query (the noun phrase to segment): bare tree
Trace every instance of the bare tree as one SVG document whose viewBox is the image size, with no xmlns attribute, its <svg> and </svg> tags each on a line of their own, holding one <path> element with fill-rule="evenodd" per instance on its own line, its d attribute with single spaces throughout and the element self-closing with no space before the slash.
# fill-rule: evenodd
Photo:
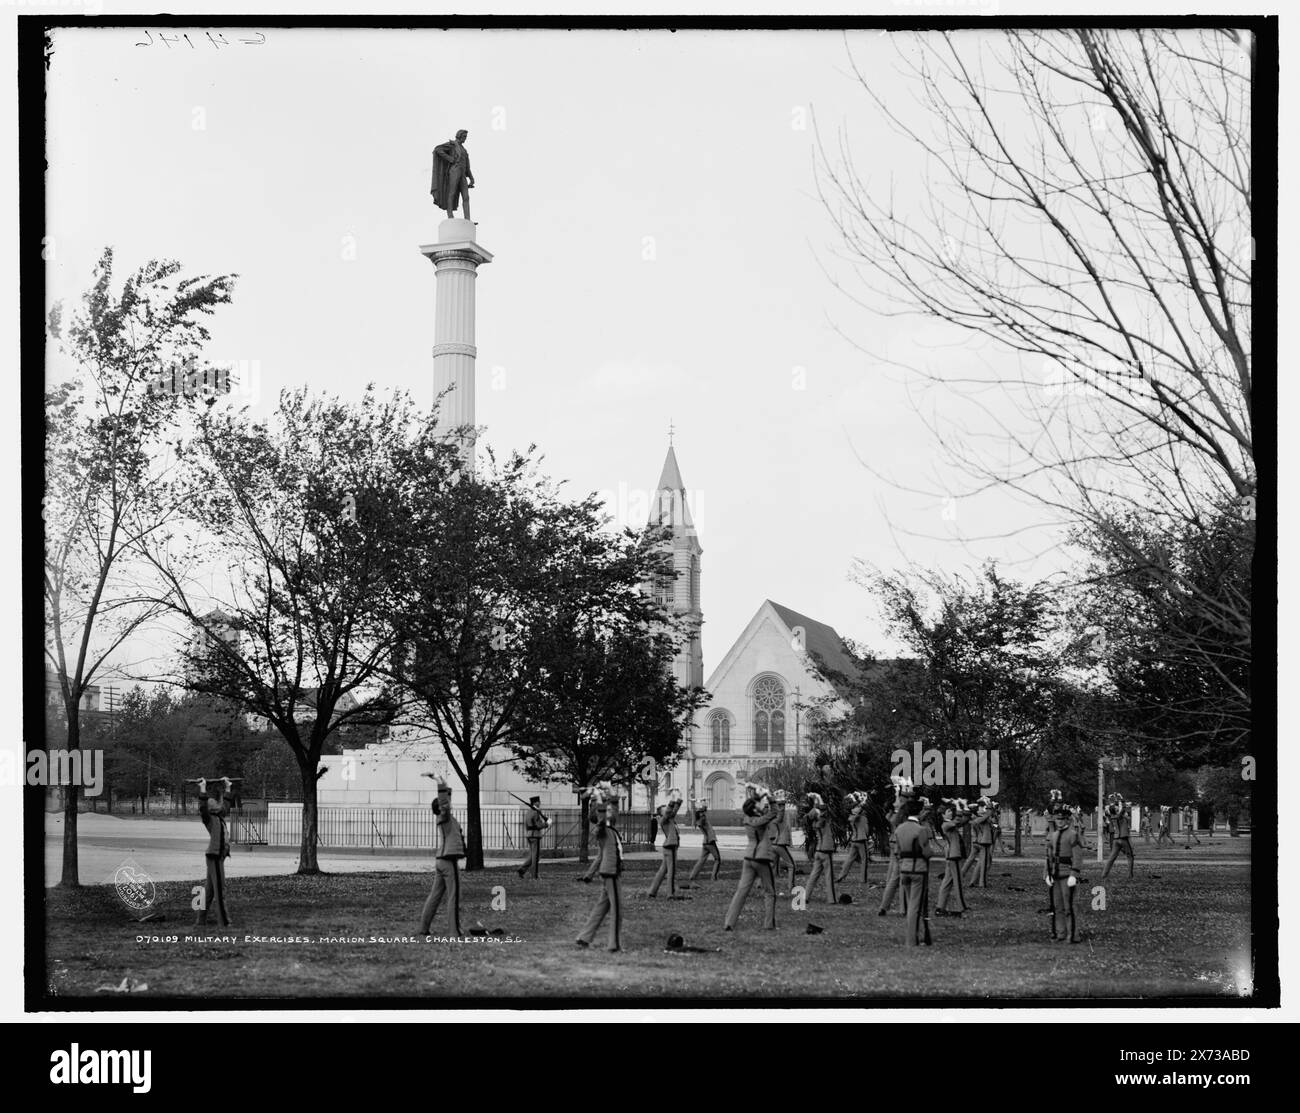
<svg viewBox="0 0 1300 1113">
<path fill-rule="evenodd" d="M 1157 561 L 1130 528 L 1135 515 L 1180 531 L 1210 533 L 1226 506 L 1255 514 L 1256 475 L 1253 457 L 1250 300 L 1252 274 L 1250 116 L 1253 41 L 1235 30 L 1009 31 L 1002 35 L 934 33 L 895 37 L 914 100 L 888 99 L 855 63 L 854 72 L 878 111 L 914 145 L 924 160 L 925 181 L 904 190 L 862 178 L 846 135 L 821 159 L 822 194 L 858 279 L 840 287 L 874 312 L 938 320 L 983 346 L 918 369 L 922 382 L 959 396 L 974 422 L 928 420 L 950 470 L 965 478 L 961 495 L 1002 487 L 1053 509 L 1056 525 L 1093 533 L 1100 547 L 1160 580 L 1168 607 L 1191 609 L 1237 652 L 1249 608 L 1226 606 L 1177 560 Z"/>
</svg>

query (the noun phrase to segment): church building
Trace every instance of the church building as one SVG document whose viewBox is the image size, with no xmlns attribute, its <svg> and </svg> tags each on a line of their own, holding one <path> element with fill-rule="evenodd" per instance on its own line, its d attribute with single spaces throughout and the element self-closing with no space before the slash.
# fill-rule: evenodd
<svg viewBox="0 0 1300 1113">
<path fill-rule="evenodd" d="M 712 694 L 709 705 L 700 711 L 688 733 L 686 752 L 668 776 L 667 788 L 678 788 L 684 796 L 706 799 L 714 810 L 739 808 L 746 781 L 761 780 L 776 762 L 807 750 L 809 738 L 819 716 L 839 717 L 851 711 L 843 681 L 857 670 L 834 628 L 766 599 L 707 680 L 704 676 L 700 630 L 703 624 L 701 596 L 701 543 L 690 515 L 686 491 L 674 448 L 670 446 L 653 501 L 659 523 L 670 527 L 675 576 L 652 586 L 658 598 L 687 620 L 695 632 L 676 657 L 674 672 L 680 685 L 703 686 Z"/>
</svg>

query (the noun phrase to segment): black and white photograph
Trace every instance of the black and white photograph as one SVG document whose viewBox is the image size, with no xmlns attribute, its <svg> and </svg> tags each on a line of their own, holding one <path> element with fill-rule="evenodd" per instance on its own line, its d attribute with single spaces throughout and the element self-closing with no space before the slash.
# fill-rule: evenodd
<svg viewBox="0 0 1300 1113">
<path fill-rule="evenodd" d="M 822 1009 L 1052 1007 L 1254 1010 L 1279 1005 L 1279 855 L 1277 603 L 1278 19 L 1264 12 L 1025 13 L 990 2 L 880 5 L 852 16 L 520 17 L 297 13 L 291 17 L 19 7 L 22 252 L 22 725 L 5 790 L 23 816 L 25 1010 L 48 1014 L 324 1009 Z"/>
</svg>

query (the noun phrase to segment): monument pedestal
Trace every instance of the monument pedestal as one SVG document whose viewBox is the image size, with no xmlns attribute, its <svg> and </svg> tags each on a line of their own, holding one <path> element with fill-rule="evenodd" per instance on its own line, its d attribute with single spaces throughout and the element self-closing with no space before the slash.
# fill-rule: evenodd
<svg viewBox="0 0 1300 1113">
<path fill-rule="evenodd" d="M 476 225 L 470 220 L 452 218 L 441 221 L 436 244 L 421 245 L 420 250 L 434 265 L 436 274 L 434 368 L 434 398 L 440 401 L 438 429 L 449 436 L 456 436 L 461 442 L 461 451 L 468 464 L 473 465 L 475 413 L 475 363 L 477 352 L 475 340 L 476 276 L 479 265 L 492 261 L 493 256 L 475 241 Z"/>
</svg>

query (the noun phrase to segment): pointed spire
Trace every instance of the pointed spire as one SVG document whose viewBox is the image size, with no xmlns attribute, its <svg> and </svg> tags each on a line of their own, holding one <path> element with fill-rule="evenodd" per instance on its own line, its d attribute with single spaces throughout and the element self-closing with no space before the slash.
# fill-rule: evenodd
<svg viewBox="0 0 1300 1113">
<path fill-rule="evenodd" d="M 684 491 L 684 485 L 680 472 L 674 448 L 670 444 L 656 491 L 668 490 L 675 492 Z"/>
<path fill-rule="evenodd" d="M 695 529 L 688 502 L 685 485 L 681 476 L 674 448 L 670 445 L 656 490 L 653 512 L 659 523 L 677 527 L 683 539 L 694 537 Z"/>
</svg>

